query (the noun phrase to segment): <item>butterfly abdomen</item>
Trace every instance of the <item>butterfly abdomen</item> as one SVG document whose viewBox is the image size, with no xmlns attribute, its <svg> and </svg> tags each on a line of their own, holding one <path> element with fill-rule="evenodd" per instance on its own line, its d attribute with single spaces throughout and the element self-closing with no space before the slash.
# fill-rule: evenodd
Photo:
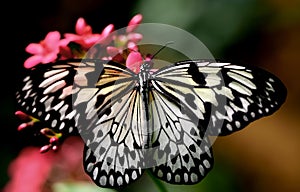
<svg viewBox="0 0 300 192">
<path fill-rule="evenodd" d="M 151 140 L 152 134 L 150 128 L 150 123 L 149 125 L 150 120 L 149 102 L 149 92 L 150 87 L 149 83 L 151 78 L 150 69 L 150 67 L 148 63 L 144 63 L 143 65 L 142 63 L 141 69 L 138 75 L 139 81 L 139 90 L 141 97 L 142 102 L 141 109 L 141 115 L 140 113 L 142 124 L 142 135 L 144 143 L 144 148 L 148 149 L 151 145 Z"/>
</svg>

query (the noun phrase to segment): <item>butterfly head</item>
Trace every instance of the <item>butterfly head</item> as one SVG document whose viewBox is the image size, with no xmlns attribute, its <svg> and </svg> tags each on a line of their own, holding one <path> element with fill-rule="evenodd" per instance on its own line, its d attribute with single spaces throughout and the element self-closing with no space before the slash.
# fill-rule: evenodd
<svg viewBox="0 0 300 192">
<path fill-rule="evenodd" d="M 152 61 L 146 61 L 148 60 L 144 61 L 142 65 L 141 64 L 140 72 L 149 71 L 150 71 L 151 67 L 152 69 L 153 63 Z"/>
</svg>

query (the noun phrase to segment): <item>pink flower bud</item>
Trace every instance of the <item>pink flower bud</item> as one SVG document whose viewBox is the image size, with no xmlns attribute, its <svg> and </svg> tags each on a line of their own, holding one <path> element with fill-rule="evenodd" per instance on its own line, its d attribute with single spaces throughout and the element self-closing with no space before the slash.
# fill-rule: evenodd
<svg viewBox="0 0 300 192">
<path fill-rule="evenodd" d="M 23 123 L 19 125 L 17 129 L 18 131 L 22 131 L 23 130 L 27 127 L 28 127 L 28 124 L 27 123 Z"/>
<path fill-rule="evenodd" d="M 59 146 L 56 145 L 52 146 L 52 150 L 55 151 L 59 150 L 58 149 L 58 147 Z"/>
<path fill-rule="evenodd" d="M 128 40 L 136 43 L 140 41 L 141 39 L 142 41 L 143 35 L 139 33 L 130 33 L 129 35 L 128 33 L 128 37 L 127 35 Z"/>
<path fill-rule="evenodd" d="M 53 137 L 51 137 L 49 141 L 51 144 L 52 144 L 56 142 L 58 142 L 59 139 L 55 136 Z"/>
<path fill-rule="evenodd" d="M 105 38 L 111 33 L 112 33 L 114 29 L 114 25 L 112 24 L 109 25 L 103 29 L 102 33 L 101 34 L 102 37 Z"/>
<path fill-rule="evenodd" d="M 15 115 L 22 120 L 30 120 L 29 114 L 28 116 L 26 113 L 25 113 L 21 111 L 17 111 L 16 110 Z"/>
<path fill-rule="evenodd" d="M 143 18 L 141 14 L 138 14 L 136 15 L 132 18 L 128 24 L 126 31 L 128 33 L 129 33 L 135 30 L 138 26 L 138 24 L 140 24 L 142 20 L 142 18 Z"/>
<path fill-rule="evenodd" d="M 49 150 L 51 147 L 51 145 L 46 145 L 40 148 L 40 153 L 44 153 L 48 151 L 49 151 Z"/>
<path fill-rule="evenodd" d="M 79 18 L 77 21 L 75 28 L 76 33 L 79 35 L 90 34 L 92 33 L 92 29 L 91 26 L 87 25 L 86 21 L 82 18 Z"/>
<path fill-rule="evenodd" d="M 132 51 L 138 52 L 138 45 L 137 47 L 136 43 L 132 42 L 128 42 L 128 46 L 127 44 L 128 49 L 130 49 Z"/>
<path fill-rule="evenodd" d="M 108 54 L 111 56 L 115 56 L 115 55 L 119 54 L 119 49 L 115 47 L 111 46 L 108 46 L 106 49 Z"/>
</svg>

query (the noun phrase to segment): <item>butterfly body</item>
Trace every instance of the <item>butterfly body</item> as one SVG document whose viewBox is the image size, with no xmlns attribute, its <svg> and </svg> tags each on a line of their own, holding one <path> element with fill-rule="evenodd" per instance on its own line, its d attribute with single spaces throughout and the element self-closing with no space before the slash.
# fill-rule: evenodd
<svg viewBox="0 0 300 192">
<path fill-rule="evenodd" d="M 145 148 L 149 148 L 151 144 L 150 139 L 151 141 L 151 134 L 149 131 L 149 121 L 150 121 L 148 104 L 149 102 L 149 91 L 150 87 L 149 82 L 151 78 L 150 69 L 151 69 L 149 63 L 146 62 L 142 64 L 141 67 L 139 74 L 137 75 L 139 80 L 139 84 L 137 85 L 139 89 L 140 94 L 142 98 L 140 99 L 144 102 L 143 103 L 141 106 L 142 109 L 141 112 L 140 116 L 142 117 L 142 127 L 144 130 L 144 136 L 143 134 L 144 139 L 143 139 L 145 144 L 144 146 Z"/>
<path fill-rule="evenodd" d="M 128 185 L 142 176 L 144 170 L 149 169 L 152 174 L 168 183 L 179 184 L 194 184 L 202 180 L 213 167 L 213 156 L 209 136 L 228 135 L 242 129 L 250 123 L 259 118 L 270 115 L 279 109 L 286 97 L 286 89 L 282 82 L 274 75 L 264 70 L 258 68 L 208 60 L 190 60 L 180 62 L 152 71 L 150 63 L 146 62 L 142 65 L 139 73 L 135 73 L 123 65 L 111 61 L 93 60 L 75 60 L 40 66 L 32 70 L 23 82 L 23 87 L 17 94 L 18 105 L 21 109 L 47 121 L 51 128 L 71 133 L 69 127 L 74 127 L 85 141 L 84 158 L 84 167 L 86 172 L 96 184 L 102 187 L 118 187 Z M 68 120 L 63 128 L 59 123 L 55 123 L 59 118 Z M 66 91 L 70 86 L 73 91 Z"/>
</svg>

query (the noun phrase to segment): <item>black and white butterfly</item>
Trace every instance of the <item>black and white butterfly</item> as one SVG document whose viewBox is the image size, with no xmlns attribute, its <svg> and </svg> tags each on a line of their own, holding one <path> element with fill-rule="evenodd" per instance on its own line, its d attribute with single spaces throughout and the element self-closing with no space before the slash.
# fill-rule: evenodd
<svg viewBox="0 0 300 192">
<path fill-rule="evenodd" d="M 98 186 L 105 187 L 118 187 L 127 185 L 140 178 L 146 169 L 160 179 L 172 184 L 192 184 L 200 182 L 213 167 L 214 160 L 209 136 L 228 135 L 243 128 L 256 119 L 273 114 L 285 102 L 287 90 L 281 81 L 274 75 L 262 69 L 255 67 L 236 65 L 231 63 L 208 60 L 190 60 L 178 62 L 169 66 L 163 67 L 153 72 L 148 62 L 142 64 L 140 72 L 136 74 L 125 66 L 111 61 L 85 59 L 87 60 L 66 60 L 51 64 L 38 65 L 24 78 L 22 87 L 17 93 L 17 101 L 20 109 L 44 121 L 53 129 L 68 134 L 80 134 L 85 142 L 85 146 L 83 159 L 85 171 Z"/>
</svg>

